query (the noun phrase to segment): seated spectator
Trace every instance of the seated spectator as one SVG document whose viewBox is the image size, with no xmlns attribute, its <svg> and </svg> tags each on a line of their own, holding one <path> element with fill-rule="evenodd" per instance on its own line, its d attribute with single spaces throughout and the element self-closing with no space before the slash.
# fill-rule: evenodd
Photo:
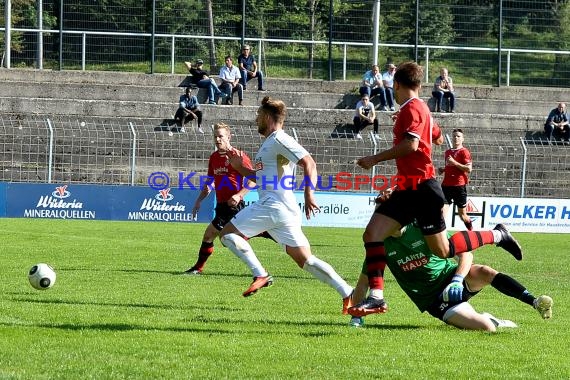
<svg viewBox="0 0 570 380">
<path fill-rule="evenodd" d="M 448 70 L 445 68 L 440 68 L 440 75 L 436 78 L 432 92 L 432 94 L 435 99 L 435 112 L 442 112 L 442 104 L 443 98 L 448 98 L 448 110 L 446 111 L 453 113 L 454 111 L 455 99 L 453 83 L 452 78 L 448 74 Z"/>
<path fill-rule="evenodd" d="M 371 98 L 378 95 L 380 99 L 380 110 L 387 111 L 385 93 L 382 80 L 382 75 L 380 74 L 378 65 L 373 65 L 371 69 L 364 74 L 361 87 L 360 86 L 359 92 L 361 96 L 366 95 Z"/>
<path fill-rule="evenodd" d="M 217 100 L 220 96 L 224 99 L 225 94 L 221 92 L 216 83 L 213 79 L 209 77 L 209 73 L 203 70 L 203 60 L 198 59 L 193 66 L 191 62 L 184 62 L 189 71 L 192 76 L 191 83 L 195 85 L 199 88 L 204 88 L 208 89 L 208 103 L 212 105 L 217 105 Z"/>
<path fill-rule="evenodd" d="M 394 102 L 394 97 L 393 80 L 396 69 L 396 65 L 389 63 L 391 64 L 387 64 L 387 71 L 382 75 L 382 79 L 385 92 L 385 96 L 387 104 L 390 110 L 391 111 L 395 111 Z"/>
<path fill-rule="evenodd" d="M 365 127 L 369 125 L 373 125 L 373 131 L 376 138 L 378 138 L 378 133 L 379 125 L 378 121 L 376 117 L 374 105 L 370 101 L 369 96 L 365 94 L 357 104 L 355 110 L 355 114 L 353 119 L 354 127 L 353 131 L 355 138 L 362 139 L 362 135 L 360 133 Z"/>
<path fill-rule="evenodd" d="M 233 104 L 233 93 L 238 92 L 239 105 L 243 105 L 243 87 L 240 82 L 241 76 L 239 69 L 233 65 L 232 57 L 228 55 L 225 59 L 225 64 L 220 70 L 219 77 L 222 82 L 220 86 L 221 91 L 227 95 L 226 104 L 230 105 Z"/>
<path fill-rule="evenodd" d="M 563 139 L 565 143 L 570 143 L 570 127 L 569 122 L 568 115 L 566 111 L 566 104 L 562 102 L 558 104 L 558 107 L 553 109 L 549 114 L 544 127 L 545 133 L 549 140 L 559 138 Z"/>
<path fill-rule="evenodd" d="M 244 92 L 247 88 L 247 82 L 253 78 L 257 78 L 258 87 L 258 91 L 264 91 L 264 79 L 263 72 L 258 69 L 257 63 L 254 55 L 250 54 L 251 48 L 249 45 L 243 45 L 241 54 L 238 57 L 238 64 L 241 74 L 241 82 Z"/>
<path fill-rule="evenodd" d="M 181 132 L 185 132 L 185 124 L 189 121 L 197 119 L 198 125 L 198 131 L 203 134 L 204 132 L 201 126 L 203 114 L 199 107 L 199 103 L 197 97 L 191 94 L 191 87 L 186 87 L 185 94 L 180 96 L 179 103 L 179 107 L 175 115 L 175 120 L 177 124 L 177 130 Z"/>
</svg>

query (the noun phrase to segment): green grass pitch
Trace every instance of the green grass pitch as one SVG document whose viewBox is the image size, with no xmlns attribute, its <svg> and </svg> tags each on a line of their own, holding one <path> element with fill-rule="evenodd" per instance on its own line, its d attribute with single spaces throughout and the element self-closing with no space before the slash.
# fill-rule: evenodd
<svg viewBox="0 0 570 380">
<path fill-rule="evenodd" d="M 554 298 L 554 319 L 544 322 L 534 309 L 489 287 L 471 301 L 476 309 L 515 321 L 520 328 L 503 330 L 495 334 L 457 330 L 425 314 L 420 314 L 387 273 L 385 295 L 391 310 L 385 315 L 367 316 L 365 328 L 349 328 L 348 317 L 341 314 L 341 296 L 300 269 L 275 243 L 260 238 L 251 241 L 261 261 L 275 278 L 274 286 L 245 299 L 240 295 L 252 281 L 248 268 L 218 242 L 203 276 L 193 277 L 179 274 L 194 262 L 205 224 L 184 224 L 22 219 L 0 219 L 0 379 L 285 379 L 565 379 L 570 378 L 570 307 L 569 235 L 535 234 L 514 234 L 524 247 L 525 259 L 519 263 L 499 248 L 487 247 L 476 252 L 476 262 L 487 264 L 520 280 L 534 295 L 549 294 Z M 363 259 L 361 229 L 305 228 L 315 254 L 334 266 L 341 276 L 354 285 Z M 58 277 L 54 288 L 44 291 L 34 290 L 27 281 L 27 270 L 37 262 L 47 262 L 56 268 Z"/>
</svg>

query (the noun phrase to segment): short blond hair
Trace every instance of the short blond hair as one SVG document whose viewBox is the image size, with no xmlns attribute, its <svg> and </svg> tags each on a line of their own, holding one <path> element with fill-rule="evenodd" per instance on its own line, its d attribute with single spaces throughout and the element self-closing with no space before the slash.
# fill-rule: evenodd
<svg viewBox="0 0 570 380">
<path fill-rule="evenodd" d="M 215 132 L 221 129 L 225 129 L 228 133 L 229 134 L 231 134 L 231 130 L 230 126 L 222 122 L 220 122 L 214 125 L 214 132 Z"/>
</svg>

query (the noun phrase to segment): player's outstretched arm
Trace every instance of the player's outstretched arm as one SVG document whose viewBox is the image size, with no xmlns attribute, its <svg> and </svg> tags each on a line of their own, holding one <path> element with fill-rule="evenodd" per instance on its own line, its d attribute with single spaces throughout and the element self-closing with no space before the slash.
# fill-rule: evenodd
<svg viewBox="0 0 570 380">
<path fill-rule="evenodd" d="M 305 186 L 304 190 L 305 206 L 305 212 L 307 219 L 310 219 L 311 215 L 313 215 L 320 210 L 319 206 L 318 206 L 314 197 L 314 190 L 317 183 L 317 171 L 316 164 L 314 160 L 310 155 L 305 155 L 297 164 L 303 167 L 304 173 L 304 178 Z"/>
<path fill-rule="evenodd" d="M 470 252 L 463 252 L 465 253 L 458 254 L 457 257 L 459 261 L 458 266 L 456 272 L 451 281 L 443 291 L 441 297 L 446 302 L 459 303 L 463 301 L 464 279 L 468 275 L 470 270 L 473 263 L 473 254 Z"/>
<path fill-rule="evenodd" d="M 242 151 L 233 150 L 227 153 L 230 160 L 230 165 L 244 177 L 250 177 L 255 178 L 255 171 L 248 165 L 247 165 L 245 161 L 248 160 Z"/>
<path fill-rule="evenodd" d="M 419 146 L 419 139 L 410 135 L 410 136 L 391 148 L 383 151 L 375 155 L 363 157 L 357 160 L 357 164 L 361 167 L 365 169 L 371 169 L 375 165 L 381 162 L 390 160 L 405 156 L 417 150 Z"/>
</svg>

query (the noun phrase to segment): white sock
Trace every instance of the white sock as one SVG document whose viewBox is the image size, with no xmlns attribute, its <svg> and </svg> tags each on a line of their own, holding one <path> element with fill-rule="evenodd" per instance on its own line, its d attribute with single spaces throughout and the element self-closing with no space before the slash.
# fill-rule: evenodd
<svg viewBox="0 0 570 380">
<path fill-rule="evenodd" d="M 221 242 L 246 264 L 250 269 L 254 277 L 263 277 L 268 276 L 268 274 L 254 253 L 252 248 L 248 242 L 240 236 L 234 233 L 230 233 L 220 238 Z"/>
<path fill-rule="evenodd" d="M 384 298 L 383 293 L 383 289 L 370 289 L 369 294 L 370 297 L 377 299 L 382 299 Z"/>
<path fill-rule="evenodd" d="M 345 298 L 352 294 L 353 288 L 336 273 L 332 266 L 312 255 L 306 260 L 303 269 L 310 273 L 316 278 L 332 287 L 340 294 L 342 298 Z"/>
<path fill-rule="evenodd" d="M 502 234 L 501 231 L 496 230 L 492 230 L 493 235 L 495 244 L 501 242 L 502 238 Z"/>
</svg>

